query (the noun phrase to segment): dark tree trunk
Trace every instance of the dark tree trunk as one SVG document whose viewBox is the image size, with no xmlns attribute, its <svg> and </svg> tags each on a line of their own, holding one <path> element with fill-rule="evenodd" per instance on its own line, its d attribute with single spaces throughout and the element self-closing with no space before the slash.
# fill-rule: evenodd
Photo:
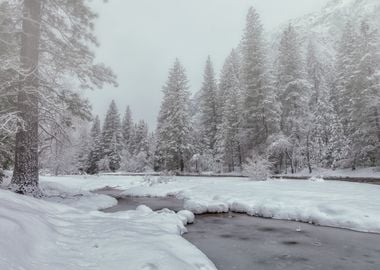
<svg viewBox="0 0 380 270">
<path fill-rule="evenodd" d="M 310 131 L 309 129 L 307 136 L 307 154 L 306 152 L 307 156 L 307 163 L 310 175 L 312 172 L 312 170 L 310 156 Z"/>
<path fill-rule="evenodd" d="M 41 0 L 24 0 L 23 12 L 22 33 L 20 58 L 21 64 L 22 74 L 20 78 L 19 92 L 17 100 L 17 105 L 22 122 L 16 136 L 15 160 L 14 175 L 13 173 L 12 183 L 16 192 L 24 194 L 28 194 L 39 195 L 38 180 L 39 180 L 38 171 L 38 124 L 39 120 L 38 115 L 38 88 L 39 84 L 38 79 L 38 53 L 40 38 L 40 30 Z"/>
<path fill-rule="evenodd" d="M 184 172 L 184 162 L 183 158 L 181 158 L 180 163 L 180 171 L 183 172 Z"/>
</svg>

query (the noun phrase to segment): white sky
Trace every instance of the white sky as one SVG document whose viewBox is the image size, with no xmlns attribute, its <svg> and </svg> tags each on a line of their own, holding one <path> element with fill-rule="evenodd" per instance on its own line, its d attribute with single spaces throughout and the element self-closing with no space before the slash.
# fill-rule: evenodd
<svg viewBox="0 0 380 270">
<path fill-rule="evenodd" d="M 191 89 L 193 93 L 199 90 L 206 58 L 210 55 L 214 63 L 217 74 L 230 50 L 238 45 L 244 28 L 246 12 L 252 5 L 260 13 L 265 29 L 269 31 L 274 29 L 291 18 L 295 18 L 319 9 L 325 4 L 328 0 L 111 0 L 105 4 L 100 0 L 95 0 L 92 4 L 99 15 L 96 27 L 96 32 L 101 45 L 97 50 L 98 59 L 113 69 L 117 75 L 119 84 L 119 88 L 108 87 L 88 94 L 93 104 L 93 111 L 102 118 L 106 111 L 111 100 L 115 99 L 122 115 L 128 103 L 131 107 L 135 121 L 142 119 L 147 120 L 151 128 L 154 128 L 162 97 L 161 88 L 167 78 L 168 70 L 176 57 L 180 59 L 187 71 Z"/>
</svg>

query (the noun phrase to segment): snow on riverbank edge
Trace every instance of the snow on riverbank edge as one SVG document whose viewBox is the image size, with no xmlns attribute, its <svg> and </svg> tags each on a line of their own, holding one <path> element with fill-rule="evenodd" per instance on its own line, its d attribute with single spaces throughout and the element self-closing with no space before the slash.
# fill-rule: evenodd
<svg viewBox="0 0 380 270">
<path fill-rule="evenodd" d="M 124 269 L 136 270 L 140 269 L 187 270 L 212 270 L 216 269 L 213 263 L 200 251 L 180 235 L 186 232 L 185 224 L 193 221 L 192 214 L 187 211 L 177 214 L 171 211 L 165 211 L 153 212 L 149 207 L 141 206 L 135 210 L 116 213 L 104 213 L 93 210 L 100 207 L 115 205 L 116 200 L 107 196 L 92 194 L 83 189 L 79 194 L 75 188 L 45 182 L 41 182 L 41 187 L 49 196 L 46 201 L 16 194 L 0 189 L 0 269 L 59 270 L 95 269 L 99 270 Z"/>
<path fill-rule="evenodd" d="M 364 232 L 380 233 L 380 186 L 375 185 L 329 181 L 275 180 L 260 182 L 253 182 L 229 178 L 222 179 L 196 178 L 189 178 L 183 177 L 167 183 L 150 186 L 140 186 L 127 189 L 122 195 L 129 196 L 151 196 L 164 197 L 170 195 L 185 199 L 184 208 L 196 214 L 217 213 L 232 211 L 260 217 L 297 221 Z"/>
</svg>

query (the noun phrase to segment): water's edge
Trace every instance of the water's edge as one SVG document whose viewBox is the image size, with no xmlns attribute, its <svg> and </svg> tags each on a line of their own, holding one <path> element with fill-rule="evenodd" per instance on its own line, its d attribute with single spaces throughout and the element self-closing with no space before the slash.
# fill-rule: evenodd
<svg viewBox="0 0 380 270">
<path fill-rule="evenodd" d="M 264 270 L 275 270 L 279 269 L 292 270 L 319 269 L 323 270 L 327 269 L 362 270 L 380 270 L 380 235 L 357 232 L 336 228 L 317 226 L 299 222 L 269 219 L 248 216 L 247 214 L 231 213 L 197 215 L 194 224 L 187 225 L 188 233 L 182 236 L 196 246 L 213 261 L 219 270 L 249 270 L 253 269 Z M 102 211 L 107 212 L 113 212 L 133 210 L 139 205 L 143 204 L 155 210 L 166 208 L 176 211 L 183 210 L 183 201 L 173 197 L 127 197 L 121 196 L 122 191 L 110 188 L 104 188 L 94 192 L 115 197 L 118 201 L 118 205 Z"/>
</svg>

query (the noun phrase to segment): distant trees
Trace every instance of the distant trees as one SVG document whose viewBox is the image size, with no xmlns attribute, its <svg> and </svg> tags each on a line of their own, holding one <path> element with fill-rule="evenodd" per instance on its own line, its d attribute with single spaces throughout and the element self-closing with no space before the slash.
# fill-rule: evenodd
<svg viewBox="0 0 380 270">
<path fill-rule="evenodd" d="M 115 101 L 112 101 L 104 119 L 103 128 L 98 115 L 93 119 L 91 128 L 89 128 L 85 121 L 77 119 L 74 122 L 73 127 L 66 131 L 64 136 L 53 144 L 49 144 L 48 148 L 41 156 L 41 165 L 45 171 L 54 174 L 96 174 L 100 172 L 114 172 L 120 170 L 131 172 L 142 172 L 153 169 L 153 154 L 155 145 L 155 141 L 149 133 L 149 129 L 147 123 L 142 120 L 135 124 L 132 118 L 132 114 L 129 105 L 126 110 L 127 114 L 123 121 L 123 126 L 120 122 L 120 116 Z M 130 125 L 131 129 L 128 137 L 124 137 L 126 129 L 127 121 Z"/>
<path fill-rule="evenodd" d="M 237 168 L 241 169 L 249 156 L 251 161 L 267 159 L 273 172 L 295 172 L 306 167 L 311 173 L 314 167 L 336 168 L 355 167 L 359 165 L 371 166 L 378 165 L 380 161 L 380 124 L 379 120 L 380 96 L 379 49 L 378 32 L 370 28 L 369 23 L 363 22 L 360 26 L 347 23 L 337 54 L 336 63 L 322 55 L 314 39 L 310 37 L 306 46 L 298 37 L 295 28 L 291 25 L 285 28 L 280 38 L 273 66 L 266 55 L 268 50 L 259 16 L 254 9 L 250 8 L 247 15 L 244 33 L 238 51 L 233 51 L 226 60 L 216 84 L 210 57 L 207 61 L 202 88 L 196 95 L 192 107 L 194 126 L 192 135 L 196 140 L 191 160 L 192 170 L 199 171 L 203 169 L 230 172 Z M 258 157 L 250 157 L 252 152 Z"/>
</svg>

